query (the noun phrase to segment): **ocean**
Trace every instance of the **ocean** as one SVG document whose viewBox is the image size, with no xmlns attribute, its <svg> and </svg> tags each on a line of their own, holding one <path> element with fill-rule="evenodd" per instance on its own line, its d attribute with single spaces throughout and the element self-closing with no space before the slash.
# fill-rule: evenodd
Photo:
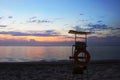
<svg viewBox="0 0 120 80">
<path fill-rule="evenodd" d="M 71 56 L 72 52 L 72 47 L 70 46 L 0 46 L 0 62 L 23 62 L 38 61 L 52 61 L 65 60 L 69 60 L 69 56 Z M 87 49 L 91 56 L 91 60 L 120 60 L 120 46 L 93 46 L 91 47 L 87 47 Z"/>
</svg>

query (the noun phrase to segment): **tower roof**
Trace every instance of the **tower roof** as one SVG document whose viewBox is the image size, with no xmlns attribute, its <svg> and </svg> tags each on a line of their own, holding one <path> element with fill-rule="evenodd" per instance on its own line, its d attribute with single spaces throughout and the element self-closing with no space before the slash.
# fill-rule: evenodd
<svg viewBox="0 0 120 80">
<path fill-rule="evenodd" d="M 81 31 L 69 30 L 68 34 L 69 33 L 74 34 L 90 34 L 90 32 L 85 32 Z"/>
</svg>

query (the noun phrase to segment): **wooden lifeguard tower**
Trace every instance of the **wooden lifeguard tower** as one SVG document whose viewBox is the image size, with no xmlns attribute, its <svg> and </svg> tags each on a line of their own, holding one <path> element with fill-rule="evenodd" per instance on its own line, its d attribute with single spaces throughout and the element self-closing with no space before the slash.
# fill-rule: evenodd
<svg viewBox="0 0 120 80">
<path fill-rule="evenodd" d="M 91 33 L 89 32 L 84 32 L 72 30 L 68 30 L 70 31 L 68 33 L 76 35 L 75 36 L 75 43 L 76 44 L 72 45 L 72 54 L 69 58 L 69 59 L 73 59 L 74 63 L 75 67 L 74 65 L 73 72 L 73 74 L 78 74 L 82 75 L 81 78 L 83 80 L 83 77 L 82 77 L 84 73 L 85 69 L 86 70 L 88 75 L 87 63 L 88 64 L 90 60 L 90 55 L 86 48 L 87 46 L 87 35 Z M 89 79 L 88 76 L 87 74 L 87 79 Z M 83 35 L 83 37 L 79 37 L 82 35 Z M 82 42 L 81 40 L 82 38 Z"/>
</svg>

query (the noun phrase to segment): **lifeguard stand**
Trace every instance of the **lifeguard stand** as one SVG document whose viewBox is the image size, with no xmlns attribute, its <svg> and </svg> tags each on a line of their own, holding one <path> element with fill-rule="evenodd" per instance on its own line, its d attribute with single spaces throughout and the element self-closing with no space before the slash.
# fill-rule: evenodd
<svg viewBox="0 0 120 80">
<path fill-rule="evenodd" d="M 87 35 L 91 33 L 89 32 L 83 32 L 79 31 L 69 30 L 70 35 L 71 34 L 74 34 L 75 36 L 75 43 L 76 44 L 72 45 L 72 56 L 69 57 L 69 58 L 74 60 L 75 67 L 73 69 L 73 74 L 78 74 L 82 75 L 81 78 L 83 80 L 83 76 L 85 69 L 87 72 L 87 79 L 90 79 L 88 77 L 88 73 L 87 64 L 89 63 L 90 59 L 90 55 L 88 51 L 86 50 L 87 44 Z M 82 35 L 83 35 L 83 37 L 79 37 Z M 81 40 L 82 38 L 82 42 Z"/>
</svg>

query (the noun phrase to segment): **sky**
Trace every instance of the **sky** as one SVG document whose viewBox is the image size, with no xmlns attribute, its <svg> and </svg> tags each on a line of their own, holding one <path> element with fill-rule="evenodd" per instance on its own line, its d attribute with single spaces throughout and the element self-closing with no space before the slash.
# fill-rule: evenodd
<svg viewBox="0 0 120 80">
<path fill-rule="evenodd" d="M 73 30 L 91 32 L 91 33 L 88 38 L 88 44 L 93 45 L 103 45 L 101 46 L 108 45 L 112 46 L 115 45 L 120 45 L 120 15 L 119 17 L 120 11 L 120 0 L 0 0 L 0 45 L 71 45 L 74 40 L 74 35 L 68 33 L 69 30 Z"/>
</svg>

